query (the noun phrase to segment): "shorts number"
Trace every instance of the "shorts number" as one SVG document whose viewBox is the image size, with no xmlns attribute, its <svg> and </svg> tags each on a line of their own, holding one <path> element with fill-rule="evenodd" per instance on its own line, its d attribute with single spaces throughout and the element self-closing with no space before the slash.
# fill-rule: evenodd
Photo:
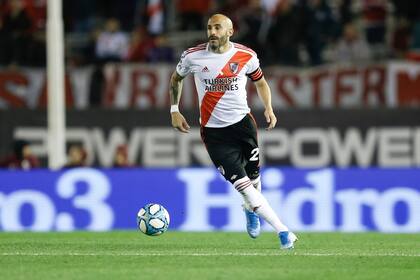
<svg viewBox="0 0 420 280">
<path fill-rule="evenodd" d="M 259 152 L 259 148 L 257 147 L 258 148 L 254 148 L 251 152 L 252 155 L 249 160 L 252 161 L 258 161 L 259 159 L 258 160 Z"/>
</svg>

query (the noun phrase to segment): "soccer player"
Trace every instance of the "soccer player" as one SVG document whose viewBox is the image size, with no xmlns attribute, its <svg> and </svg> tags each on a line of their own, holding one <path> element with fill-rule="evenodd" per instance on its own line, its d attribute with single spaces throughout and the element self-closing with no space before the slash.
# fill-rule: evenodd
<svg viewBox="0 0 420 280">
<path fill-rule="evenodd" d="M 258 94 L 265 107 L 264 115 L 268 124 L 267 130 L 273 129 L 277 121 L 271 105 L 271 92 L 260 67 L 258 58 L 254 51 L 242 45 L 230 42 L 230 38 L 233 34 L 233 25 L 229 18 L 221 14 L 214 14 L 208 21 L 207 30 L 208 42 L 186 50 L 183 54 L 170 80 L 170 90 L 172 126 L 181 132 L 188 133 L 190 127 L 178 107 L 182 90 L 182 80 L 189 73 L 193 74 L 199 98 L 200 110 L 201 136 L 212 161 L 226 180 L 230 181 L 243 198 L 244 202 L 244 210 L 247 220 L 247 231 L 252 238 L 256 238 L 260 232 L 260 224 L 259 217 L 265 219 L 276 231 L 280 240 L 280 248 L 285 249 L 292 249 L 297 238 L 280 220 L 267 201 L 261 193 L 261 187 L 259 159 L 259 151 L 257 139 L 257 128 L 247 103 L 246 84 L 248 77 L 252 80 L 256 86 Z"/>
</svg>

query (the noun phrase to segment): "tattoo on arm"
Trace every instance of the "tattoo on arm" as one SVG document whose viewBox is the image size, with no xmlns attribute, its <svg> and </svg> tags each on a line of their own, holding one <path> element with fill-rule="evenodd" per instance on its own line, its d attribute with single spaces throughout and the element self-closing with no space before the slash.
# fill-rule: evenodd
<svg viewBox="0 0 420 280">
<path fill-rule="evenodd" d="M 169 90 L 170 98 L 171 105 L 175 105 L 178 104 L 181 96 L 182 90 L 182 81 L 184 77 L 180 76 L 176 71 L 172 74 L 170 81 L 170 86 Z"/>
</svg>

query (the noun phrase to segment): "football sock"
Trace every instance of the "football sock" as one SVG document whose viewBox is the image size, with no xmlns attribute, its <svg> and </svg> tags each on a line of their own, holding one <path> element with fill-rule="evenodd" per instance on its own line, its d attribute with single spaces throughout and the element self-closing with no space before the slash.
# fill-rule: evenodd
<svg viewBox="0 0 420 280">
<path fill-rule="evenodd" d="M 253 183 L 254 188 L 258 190 L 260 193 L 261 191 L 261 179 L 259 178 L 261 178 L 259 175 L 258 177 L 252 180 L 251 181 L 252 185 Z"/>
<path fill-rule="evenodd" d="M 249 207 L 248 210 L 254 211 L 273 227 L 277 233 L 284 231 L 288 231 L 288 228 L 280 220 L 265 198 L 258 190 L 254 188 L 249 178 L 245 177 L 235 181 L 234 186 L 237 191 L 241 194 L 245 202 L 245 206 Z"/>
<path fill-rule="evenodd" d="M 261 206 L 254 210 L 254 211 L 273 227 L 277 233 L 284 231 L 288 231 L 288 227 L 281 222 L 281 221 L 268 202 L 262 194 L 256 192 L 262 196 L 263 204 L 262 202 Z"/>
<path fill-rule="evenodd" d="M 260 176 L 258 176 L 258 177 L 252 180 L 251 181 L 251 182 L 255 189 L 257 189 L 260 193 L 261 191 L 261 183 Z M 253 212 L 253 209 L 249 206 L 245 200 L 244 199 L 244 204 L 242 206 L 248 210 Z"/>
</svg>

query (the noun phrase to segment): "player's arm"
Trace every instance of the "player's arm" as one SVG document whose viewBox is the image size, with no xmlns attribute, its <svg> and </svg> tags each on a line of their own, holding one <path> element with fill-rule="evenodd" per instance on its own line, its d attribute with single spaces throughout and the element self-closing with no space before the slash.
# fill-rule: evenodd
<svg viewBox="0 0 420 280">
<path fill-rule="evenodd" d="M 178 107 L 182 92 L 183 77 L 178 74 L 177 71 L 174 71 L 170 79 L 170 85 L 169 90 L 171 105 L 171 118 L 173 127 L 181 132 L 188 133 L 190 127 L 187 122 L 183 115 L 179 111 Z"/>
<path fill-rule="evenodd" d="M 277 119 L 273 111 L 272 105 L 271 102 L 271 91 L 267 82 L 263 76 L 262 78 L 254 82 L 255 85 L 259 96 L 263 103 L 265 108 L 264 115 L 268 124 L 267 130 L 270 130 L 274 128 L 277 122 Z"/>
</svg>

